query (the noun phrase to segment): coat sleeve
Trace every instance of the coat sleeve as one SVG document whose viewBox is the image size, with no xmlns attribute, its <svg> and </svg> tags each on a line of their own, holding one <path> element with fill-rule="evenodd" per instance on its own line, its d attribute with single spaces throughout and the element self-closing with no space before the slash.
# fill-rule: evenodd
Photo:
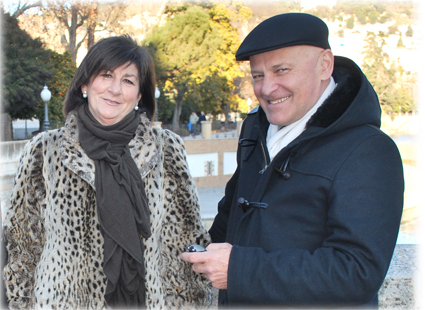
<svg viewBox="0 0 425 310">
<path fill-rule="evenodd" d="M 6 242 L 6 247 L 8 256 L 8 260 L 4 269 L 4 275 L 6 294 L 10 308 L 15 309 L 29 308 L 31 304 L 31 298 L 34 286 L 34 273 L 42 251 L 44 242 L 44 229 L 41 215 L 41 211 L 44 206 L 45 188 L 43 174 L 42 135 L 39 135 L 27 144 L 21 157 L 13 185 L 10 208 L 6 214 L 4 226 L 4 235 Z"/>
<path fill-rule="evenodd" d="M 403 206 L 403 193 L 404 187 L 402 166 L 399 153 L 392 140 L 381 135 L 375 135 L 360 143 L 338 169 L 328 196 L 328 218 L 324 224 L 328 233 L 321 245 L 313 251 L 300 248 L 282 248 L 267 252 L 258 247 L 233 246 L 229 266 L 227 298 L 231 304 L 243 303 L 262 304 L 260 303 L 295 305 L 356 305 L 368 303 L 377 293 L 384 279 L 390 263 L 396 242 Z M 358 169 L 361 162 L 362 169 Z"/>
<path fill-rule="evenodd" d="M 185 245 L 199 244 L 205 247 L 212 241 L 201 220 L 199 200 L 195 184 L 190 174 L 183 142 L 178 136 L 166 131 L 167 136 L 164 140 L 164 173 L 165 187 L 168 192 L 166 197 L 167 211 L 167 221 L 163 224 L 170 226 L 165 231 L 172 231 L 172 235 L 163 236 L 165 245 L 163 248 L 163 256 L 168 262 L 168 268 L 166 278 L 168 306 L 177 306 L 181 309 L 186 308 L 192 309 L 197 308 L 205 308 L 211 306 L 213 299 L 213 289 L 210 281 L 193 271 L 191 264 L 183 261 L 179 256 L 182 252 L 186 251 Z M 176 300 L 181 304 L 175 304 Z"/>
</svg>

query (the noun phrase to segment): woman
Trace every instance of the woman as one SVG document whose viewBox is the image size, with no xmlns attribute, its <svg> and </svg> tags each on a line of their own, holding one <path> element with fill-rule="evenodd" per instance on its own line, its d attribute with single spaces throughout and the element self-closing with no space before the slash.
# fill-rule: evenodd
<svg viewBox="0 0 425 310">
<path fill-rule="evenodd" d="M 183 143 L 178 136 L 166 130 L 150 126 L 155 107 L 155 78 L 153 62 L 148 52 L 128 37 L 113 37 L 101 40 L 91 48 L 75 74 L 64 103 L 65 124 L 63 128 L 42 133 L 33 138 L 25 148 L 15 179 L 10 209 L 6 217 L 5 230 L 9 260 L 5 268 L 5 279 L 9 304 L 13 308 L 43 308 L 96 309 L 109 307 L 124 308 L 183 308 L 206 307 L 211 303 L 211 287 L 202 277 L 195 274 L 189 265 L 179 259 L 179 255 L 185 248 L 185 244 L 207 244 L 210 240 L 201 223 L 196 188 L 188 170 Z"/>
</svg>

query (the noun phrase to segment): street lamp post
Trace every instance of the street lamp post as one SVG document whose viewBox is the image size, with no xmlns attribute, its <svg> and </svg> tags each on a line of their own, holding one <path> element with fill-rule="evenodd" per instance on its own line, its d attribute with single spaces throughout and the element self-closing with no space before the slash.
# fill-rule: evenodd
<svg viewBox="0 0 425 310">
<path fill-rule="evenodd" d="M 248 114 L 250 112 L 251 108 L 252 101 L 249 97 L 247 100 L 248 110 Z"/>
<path fill-rule="evenodd" d="M 158 122 L 158 108 L 157 101 L 160 95 L 160 92 L 158 88 L 156 86 L 155 89 L 155 122 Z"/>
<path fill-rule="evenodd" d="M 48 89 L 47 85 L 45 85 L 43 90 L 40 95 L 41 95 L 41 99 L 43 100 L 45 105 L 44 106 L 45 113 L 44 120 L 42 128 L 42 131 L 46 131 L 49 129 L 50 125 L 50 123 L 48 117 L 48 103 L 51 98 L 51 93 Z"/>
</svg>

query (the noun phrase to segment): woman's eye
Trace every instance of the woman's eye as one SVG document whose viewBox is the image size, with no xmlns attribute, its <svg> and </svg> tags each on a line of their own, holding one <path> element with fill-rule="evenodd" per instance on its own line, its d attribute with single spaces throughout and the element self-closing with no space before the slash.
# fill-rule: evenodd
<svg viewBox="0 0 425 310">
<path fill-rule="evenodd" d="M 102 76 L 108 78 L 112 76 L 110 73 L 103 73 Z"/>
<path fill-rule="evenodd" d="M 123 80 L 126 81 L 124 82 L 129 84 L 134 85 L 133 81 L 128 79 Z"/>
</svg>

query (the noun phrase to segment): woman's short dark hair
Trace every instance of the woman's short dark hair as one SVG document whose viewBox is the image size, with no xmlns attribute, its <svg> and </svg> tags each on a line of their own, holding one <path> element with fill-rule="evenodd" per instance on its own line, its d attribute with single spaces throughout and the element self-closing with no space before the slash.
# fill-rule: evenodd
<svg viewBox="0 0 425 310">
<path fill-rule="evenodd" d="M 63 112 L 65 116 L 80 105 L 88 103 L 87 98 L 83 98 L 81 88 L 83 85 L 87 85 L 102 72 L 107 71 L 112 71 L 118 67 L 125 64 L 134 64 L 138 70 L 139 78 L 139 90 L 142 96 L 138 104 L 139 108 L 138 112 L 146 112 L 149 119 L 152 120 L 155 113 L 155 72 L 153 60 L 147 49 L 138 45 L 130 36 L 116 36 L 102 39 L 92 46 L 78 68 L 68 89 L 63 108 Z"/>
</svg>

